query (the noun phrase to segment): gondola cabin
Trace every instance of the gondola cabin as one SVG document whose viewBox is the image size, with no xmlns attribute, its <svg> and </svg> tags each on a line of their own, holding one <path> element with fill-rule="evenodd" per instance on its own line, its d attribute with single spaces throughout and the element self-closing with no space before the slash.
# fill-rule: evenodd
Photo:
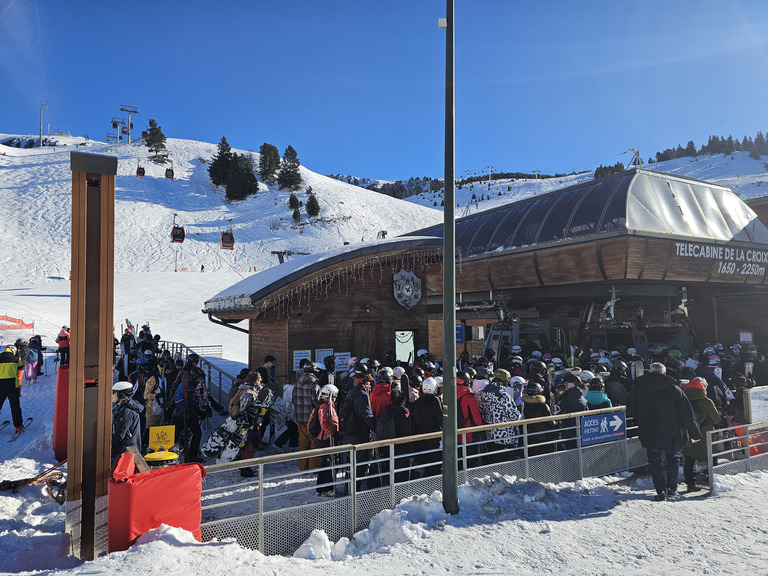
<svg viewBox="0 0 768 576">
<path fill-rule="evenodd" d="M 167 168 L 165 172 L 165 178 L 171 180 L 175 179 L 174 178 L 174 172 L 173 168 Z"/>
<path fill-rule="evenodd" d="M 136 176 L 142 178 L 145 176 L 145 168 L 141 166 L 138 166 L 136 172 Z"/>
<path fill-rule="evenodd" d="M 185 230 L 183 226 L 174 225 L 171 232 L 171 239 L 172 243 L 183 243 L 185 236 Z"/>
<path fill-rule="evenodd" d="M 233 250 L 234 244 L 235 243 L 234 236 L 232 231 L 226 231 L 221 233 L 220 244 L 221 249 L 229 250 Z"/>
</svg>

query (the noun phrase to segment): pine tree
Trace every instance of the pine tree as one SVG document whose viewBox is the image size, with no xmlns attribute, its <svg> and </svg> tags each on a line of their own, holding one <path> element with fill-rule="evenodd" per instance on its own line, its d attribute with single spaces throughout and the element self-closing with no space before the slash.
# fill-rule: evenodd
<svg viewBox="0 0 768 576">
<path fill-rule="evenodd" d="M 226 196 L 229 201 L 236 201 L 244 199 L 258 191 L 258 183 L 254 173 L 250 157 L 245 155 L 239 155 L 233 152 L 225 184 L 226 190 Z"/>
<path fill-rule="evenodd" d="M 211 181 L 216 187 L 227 183 L 228 174 L 233 160 L 233 154 L 229 145 L 225 137 L 222 138 L 218 146 L 218 154 L 214 157 L 208 170 Z"/>
<path fill-rule="evenodd" d="M 259 149 L 260 158 L 259 161 L 259 174 L 263 182 L 274 183 L 277 174 L 280 167 L 280 158 L 278 149 L 273 145 L 265 143 Z"/>
<path fill-rule="evenodd" d="M 291 193 L 290 197 L 289 198 L 289 208 L 296 210 L 299 206 L 299 200 L 295 193 Z"/>
<path fill-rule="evenodd" d="M 297 153 L 290 144 L 284 151 L 283 157 L 277 179 L 278 184 L 280 188 L 287 188 L 294 191 L 299 189 L 301 185 L 301 176 L 299 170 L 300 163 L 298 159 Z"/>
<path fill-rule="evenodd" d="M 299 223 L 301 219 L 301 215 L 298 207 L 294 209 L 293 214 L 292 216 L 294 221 L 297 223 Z"/>
<path fill-rule="evenodd" d="M 149 119 L 149 126 L 148 135 L 144 141 L 150 152 L 154 152 L 156 157 L 158 157 L 159 153 L 166 149 L 165 142 L 166 142 L 166 138 L 161 129 L 161 128 L 154 119 Z"/>
<path fill-rule="evenodd" d="M 320 212 L 320 206 L 316 196 L 314 194 L 310 194 L 309 198 L 306 205 L 306 210 L 307 214 L 311 217 L 317 217 Z"/>
</svg>

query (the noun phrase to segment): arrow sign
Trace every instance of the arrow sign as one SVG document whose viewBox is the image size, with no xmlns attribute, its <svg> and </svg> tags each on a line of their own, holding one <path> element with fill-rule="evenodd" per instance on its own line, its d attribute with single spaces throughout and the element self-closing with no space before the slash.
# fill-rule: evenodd
<svg viewBox="0 0 768 576">
<path fill-rule="evenodd" d="M 616 412 L 594 415 L 586 415 L 581 418 L 581 434 L 582 446 L 586 446 L 623 439 L 626 437 L 625 412 Z"/>
</svg>

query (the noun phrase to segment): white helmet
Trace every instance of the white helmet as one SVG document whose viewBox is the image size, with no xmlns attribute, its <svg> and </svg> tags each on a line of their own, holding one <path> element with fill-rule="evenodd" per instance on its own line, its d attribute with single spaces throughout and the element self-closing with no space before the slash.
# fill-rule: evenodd
<svg viewBox="0 0 768 576">
<path fill-rule="evenodd" d="M 520 354 L 522 350 L 522 347 L 518 345 L 515 345 L 510 348 L 510 352 L 517 355 L 518 354 Z"/>
<path fill-rule="evenodd" d="M 113 385 L 112 390 L 114 392 L 123 392 L 128 390 L 132 390 L 133 386 L 130 382 L 124 381 L 119 381 Z"/>
<path fill-rule="evenodd" d="M 424 380 L 421 387 L 422 394 L 428 394 L 433 395 L 437 394 L 438 387 L 438 383 L 436 379 L 432 377 L 429 377 Z"/>
<path fill-rule="evenodd" d="M 418 358 L 421 358 L 422 356 L 426 356 L 429 354 L 428 350 L 424 349 L 419 349 L 416 354 L 417 359 Z"/>
<path fill-rule="evenodd" d="M 320 397 L 321 398 L 329 399 L 337 396 L 339 391 L 335 385 L 331 384 L 327 384 L 321 388 Z"/>
<path fill-rule="evenodd" d="M 404 368 L 400 366 L 396 366 L 393 370 L 393 374 L 394 378 L 398 379 L 402 377 L 405 372 Z"/>
<path fill-rule="evenodd" d="M 552 363 L 557 367 L 562 367 L 563 365 L 563 360 L 557 357 L 556 357 L 552 359 Z"/>
<path fill-rule="evenodd" d="M 391 367 L 387 366 L 385 366 L 380 369 L 378 376 L 380 378 L 385 375 L 388 377 L 390 382 L 394 375 L 394 371 Z"/>
<path fill-rule="evenodd" d="M 510 379 L 510 385 L 515 386 L 515 385 L 524 386 L 526 383 L 526 379 L 520 376 L 515 376 Z"/>
</svg>

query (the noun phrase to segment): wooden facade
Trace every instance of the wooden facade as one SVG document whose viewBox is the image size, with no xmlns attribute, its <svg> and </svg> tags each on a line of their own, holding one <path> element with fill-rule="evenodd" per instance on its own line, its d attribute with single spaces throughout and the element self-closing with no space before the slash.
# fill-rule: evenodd
<svg viewBox="0 0 768 576">
<path fill-rule="evenodd" d="M 745 330 L 760 342 L 768 342 L 768 326 L 757 320 L 768 305 L 768 230 L 730 190 L 699 181 L 637 169 L 623 173 L 613 180 L 588 183 L 457 220 L 457 322 L 464 327 L 465 340 L 457 344 L 457 350 L 481 355 L 484 329 L 510 311 L 535 318 L 552 318 L 571 335 L 577 330 L 589 306 L 601 308 L 613 295 L 617 302 L 614 321 L 639 320 L 661 324 L 686 309 L 701 342 L 736 341 Z M 291 367 L 294 351 L 329 348 L 355 356 L 383 358 L 397 329 L 415 332 L 415 348 L 426 348 L 439 356 L 442 349 L 442 231 L 440 226 L 412 233 L 433 243 L 419 258 L 412 258 L 413 247 L 398 247 L 387 242 L 368 247 L 364 253 L 333 257 L 304 276 L 290 276 L 251 295 L 251 305 L 236 311 L 207 303 L 208 310 L 222 319 L 250 319 L 251 365 L 259 365 L 265 354 L 276 355 L 279 366 Z M 403 267 L 417 275 L 422 282 L 422 298 L 410 308 L 401 307 L 392 295 L 393 276 Z M 572 206 L 573 214 L 558 212 L 560 206 Z M 603 203 L 591 206 L 596 197 Z M 545 230 L 549 218 L 555 223 Z"/>
</svg>

